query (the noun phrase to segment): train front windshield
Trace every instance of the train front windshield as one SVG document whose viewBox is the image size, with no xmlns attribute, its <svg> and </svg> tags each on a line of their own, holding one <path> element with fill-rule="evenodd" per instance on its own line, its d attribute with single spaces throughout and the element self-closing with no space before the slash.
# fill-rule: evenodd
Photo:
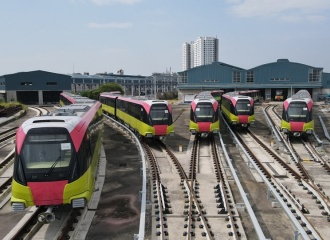
<svg viewBox="0 0 330 240">
<path fill-rule="evenodd" d="M 198 103 L 195 110 L 196 121 L 199 122 L 213 122 L 214 116 L 214 112 L 213 105 L 210 103 Z"/>
<path fill-rule="evenodd" d="M 236 114 L 239 115 L 250 115 L 252 112 L 253 107 L 251 105 L 250 101 L 246 99 L 239 99 L 236 104 Z"/>
<path fill-rule="evenodd" d="M 49 134 L 45 133 L 28 133 L 24 142 L 21 153 L 19 157 L 24 166 L 24 170 L 26 177 L 26 181 L 37 181 L 48 180 L 53 178 L 57 179 L 68 179 L 69 167 L 74 152 L 73 150 L 73 146 L 70 140 L 70 137 L 68 133 L 54 133 Z"/>
<path fill-rule="evenodd" d="M 166 104 L 153 104 L 150 110 L 150 120 L 152 125 L 168 125 L 172 124 L 172 117 Z"/>
<path fill-rule="evenodd" d="M 302 102 L 291 102 L 288 108 L 287 112 L 289 121 L 302 122 L 306 121 L 308 118 L 308 109 L 306 103 Z"/>
</svg>

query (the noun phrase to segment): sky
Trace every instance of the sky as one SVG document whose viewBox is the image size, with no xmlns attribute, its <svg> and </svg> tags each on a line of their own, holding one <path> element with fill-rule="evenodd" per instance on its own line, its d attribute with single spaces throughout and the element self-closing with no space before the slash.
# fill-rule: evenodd
<svg viewBox="0 0 330 240">
<path fill-rule="evenodd" d="M 67 74 L 88 72 L 89 74 L 104 73 L 117 73 L 121 68 L 125 75 L 138 75 L 149 76 L 153 73 L 176 72 L 182 71 L 182 46 L 184 42 L 196 41 L 198 37 L 217 37 L 219 41 L 219 61 L 228 64 L 247 69 L 255 67 L 284 58 L 290 61 L 323 68 L 323 72 L 330 72 L 330 0 L 205 0 L 201 1 L 191 0 L 36 0 L 0 0 L 0 75 L 39 70 Z"/>
</svg>

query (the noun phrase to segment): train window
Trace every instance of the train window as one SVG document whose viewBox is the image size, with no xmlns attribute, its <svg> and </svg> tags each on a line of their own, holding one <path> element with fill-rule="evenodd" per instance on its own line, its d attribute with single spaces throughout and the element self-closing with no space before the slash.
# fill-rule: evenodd
<svg viewBox="0 0 330 240">
<path fill-rule="evenodd" d="M 73 148 L 69 139 L 65 134 L 28 134 L 23 146 L 21 154 L 23 160 L 27 169 L 54 168 L 64 167 L 68 167 L 70 163 Z"/>
<path fill-rule="evenodd" d="M 251 111 L 251 107 L 252 108 L 249 100 L 238 100 L 236 104 L 236 110 L 237 114 L 244 115 L 249 115 Z"/>
<path fill-rule="evenodd" d="M 288 111 L 288 116 L 290 121 L 305 121 L 308 116 L 308 107 L 307 109 L 306 103 L 302 102 L 296 102 L 298 103 L 293 102 L 289 104 Z"/>
<path fill-rule="evenodd" d="M 170 116 L 170 114 L 168 108 L 166 104 L 154 104 L 156 105 L 152 105 L 150 112 L 151 123 L 154 125 L 169 124 L 169 121 L 171 121 Z"/>
<path fill-rule="evenodd" d="M 214 110 L 213 109 L 213 105 L 210 103 L 198 103 L 195 111 L 196 119 L 196 121 L 212 121 L 213 119 Z"/>
</svg>

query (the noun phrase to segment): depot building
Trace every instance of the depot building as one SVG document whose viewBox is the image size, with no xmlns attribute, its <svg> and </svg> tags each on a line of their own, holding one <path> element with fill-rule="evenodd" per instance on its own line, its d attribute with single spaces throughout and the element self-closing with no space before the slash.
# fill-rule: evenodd
<svg viewBox="0 0 330 240">
<path fill-rule="evenodd" d="M 322 67 L 315 67 L 299 63 L 291 62 L 287 59 L 278 59 L 276 62 L 268 63 L 249 69 L 245 69 L 220 62 L 214 62 L 211 64 L 197 67 L 184 71 L 178 73 L 178 94 L 179 100 L 189 102 L 192 96 L 202 91 L 215 90 L 224 90 L 224 92 L 251 90 L 259 90 L 261 98 L 267 100 L 276 100 L 279 94 L 281 94 L 281 99 L 285 99 L 295 93 L 299 90 L 304 89 L 308 90 L 314 100 L 320 100 L 324 96 L 330 94 L 330 73 L 324 73 Z"/>
<path fill-rule="evenodd" d="M 130 75 L 107 73 L 102 73 L 91 75 L 87 72 L 83 73 L 61 74 L 37 70 L 38 71 L 22 72 L 0 76 L 0 101 L 18 101 L 25 104 L 55 104 L 59 102 L 59 94 L 63 91 L 78 93 L 87 90 L 91 90 L 98 89 L 102 84 L 115 83 L 121 85 L 126 95 L 136 96 L 145 95 L 156 95 L 157 93 L 170 92 L 175 91 L 177 83 L 178 75 L 175 73 L 153 73 L 152 76 Z"/>
</svg>

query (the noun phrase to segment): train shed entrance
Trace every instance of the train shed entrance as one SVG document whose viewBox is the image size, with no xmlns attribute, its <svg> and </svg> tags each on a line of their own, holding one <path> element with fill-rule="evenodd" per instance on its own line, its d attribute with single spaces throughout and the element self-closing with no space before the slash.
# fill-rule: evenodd
<svg viewBox="0 0 330 240">
<path fill-rule="evenodd" d="M 57 104 L 59 103 L 59 99 L 60 93 L 63 91 L 44 91 L 42 92 L 43 100 L 43 104 Z"/>
<path fill-rule="evenodd" d="M 24 104 L 40 104 L 38 105 L 47 104 L 58 104 L 59 102 L 59 96 L 62 91 L 18 91 L 16 92 L 17 96 L 17 101 L 18 101 Z"/>
<path fill-rule="evenodd" d="M 39 101 L 38 96 L 38 91 L 17 91 L 17 101 L 24 104 L 38 104 Z"/>
</svg>

